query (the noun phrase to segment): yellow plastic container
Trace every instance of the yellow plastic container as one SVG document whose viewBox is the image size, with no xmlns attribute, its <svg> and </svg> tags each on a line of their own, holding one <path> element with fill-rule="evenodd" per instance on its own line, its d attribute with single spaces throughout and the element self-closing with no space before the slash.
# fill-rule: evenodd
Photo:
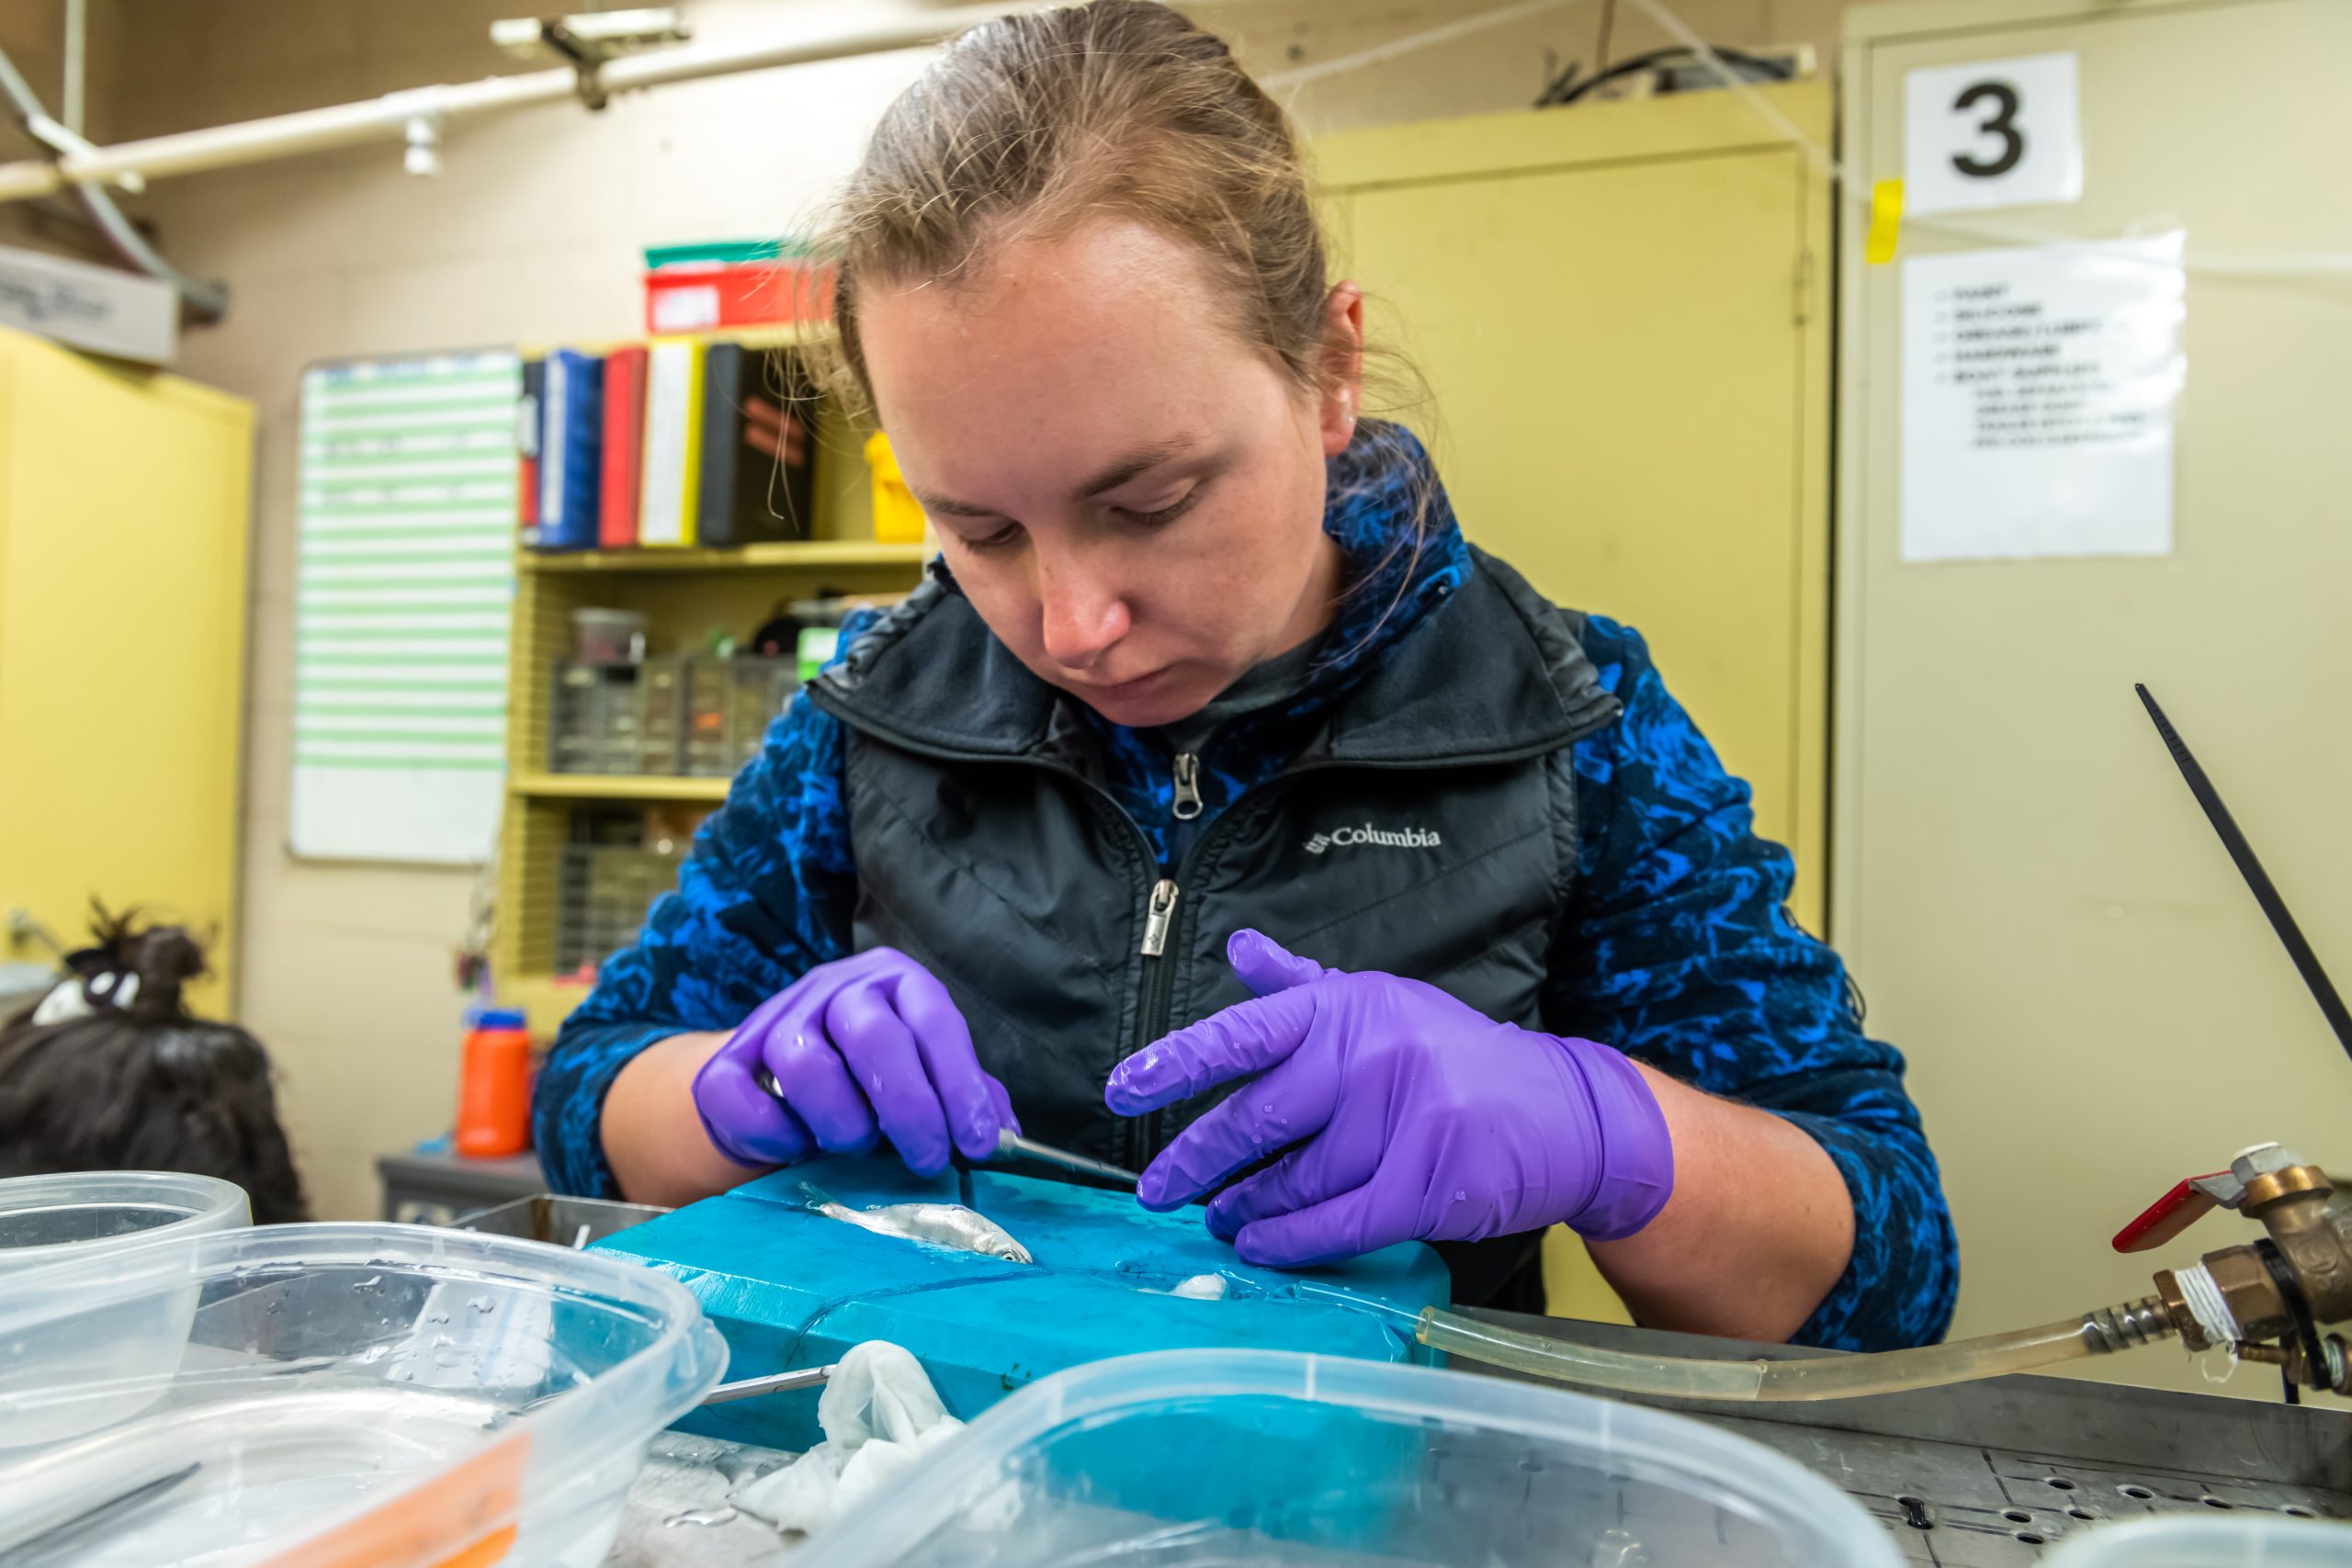
<svg viewBox="0 0 2352 1568">
<path fill-rule="evenodd" d="M 865 445 L 864 455 L 871 472 L 875 539 L 879 543 L 921 543 L 925 536 L 926 521 L 922 509 L 903 479 L 886 434 L 876 431 Z"/>
</svg>

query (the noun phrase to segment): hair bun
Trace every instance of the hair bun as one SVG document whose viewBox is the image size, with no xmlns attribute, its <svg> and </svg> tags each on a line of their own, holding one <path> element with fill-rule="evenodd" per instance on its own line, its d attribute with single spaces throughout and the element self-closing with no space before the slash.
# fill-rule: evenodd
<svg viewBox="0 0 2352 1568">
<path fill-rule="evenodd" d="M 165 924 L 141 926 L 136 908 L 113 917 L 101 907 L 96 909 L 93 923 L 98 944 L 96 967 L 137 976 L 138 992 L 126 1010 L 135 1016 L 159 1018 L 176 1016 L 183 1010 L 182 992 L 185 984 L 207 972 L 205 945 L 184 926 Z"/>
</svg>

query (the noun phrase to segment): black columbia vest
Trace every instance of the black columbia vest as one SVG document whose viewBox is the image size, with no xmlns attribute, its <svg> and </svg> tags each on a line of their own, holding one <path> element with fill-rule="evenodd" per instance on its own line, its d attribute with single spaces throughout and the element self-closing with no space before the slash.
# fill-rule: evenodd
<svg viewBox="0 0 2352 1568">
<path fill-rule="evenodd" d="M 1248 997 L 1223 957 L 1227 936 L 1247 926 L 1330 966 L 1395 973 L 1435 985 L 1491 1019 L 1549 1028 L 1539 997 L 1576 872 L 1578 839 L 1571 743 L 1612 721 L 1619 708 L 1580 649 L 1581 616 L 1549 604 L 1510 567 L 1474 550 L 1475 568 L 1460 588 L 1383 652 L 1286 769 L 1232 801 L 1169 869 L 1100 783 L 1094 739 L 1069 697 L 1025 671 L 953 588 L 930 581 L 876 626 L 810 688 L 812 701 L 847 725 L 846 801 L 859 886 L 854 946 L 899 948 L 943 980 L 970 1024 L 980 1063 L 1004 1082 L 1031 1136 L 1138 1168 L 1226 1090 L 1140 1119 L 1114 1116 L 1102 1100 L 1112 1066 L 1155 1038 Z M 1541 1302 L 1532 1235 L 1445 1247 L 1460 1301 Z"/>
</svg>

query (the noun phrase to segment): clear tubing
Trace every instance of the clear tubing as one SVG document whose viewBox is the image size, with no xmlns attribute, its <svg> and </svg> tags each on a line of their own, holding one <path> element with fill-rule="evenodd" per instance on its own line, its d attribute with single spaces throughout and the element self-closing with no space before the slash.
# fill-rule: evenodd
<svg viewBox="0 0 2352 1568">
<path fill-rule="evenodd" d="M 1857 1397 L 1939 1385 L 2046 1366 L 2150 1341 L 2169 1334 L 2169 1325 L 2139 1311 L 2136 1328 L 2118 1337 L 2111 1311 L 1938 1346 L 1869 1354 L 1785 1359 L 1715 1360 L 1612 1350 L 1547 1338 L 1482 1323 L 1432 1307 L 1419 1314 L 1415 1337 L 1432 1349 L 1564 1382 L 1634 1395 L 1734 1402 L 1795 1402 Z"/>
</svg>

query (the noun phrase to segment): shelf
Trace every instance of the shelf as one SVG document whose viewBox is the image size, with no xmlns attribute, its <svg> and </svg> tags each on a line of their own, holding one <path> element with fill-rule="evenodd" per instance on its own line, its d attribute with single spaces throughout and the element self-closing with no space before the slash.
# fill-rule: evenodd
<svg viewBox="0 0 2352 1568">
<path fill-rule="evenodd" d="M 615 551 L 518 551 L 517 567 L 522 573 L 630 573 L 690 571 L 890 570 L 919 571 L 933 551 L 923 543 L 897 544 L 861 540 L 816 540 L 763 543 L 722 549 L 654 547 Z"/>
<path fill-rule="evenodd" d="M 794 348 L 837 342 L 839 333 L 834 322 L 830 320 L 816 322 L 764 323 L 666 333 L 647 333 L 626 338 L 581 340 L 571 339 L 519 344 L 518 352 L 526 358 L 540 358 L 558 346 L 601 355 L 620 348 L 639 345 L 658 338 L 664 340 L 684 338 L 739 344 L 746 347 L 763 349 Z"/>
<path fill-rule="evenodd" d="M 574 978 L 537 975 L 526 976 L 498 978 L 494 984 L 499 1006 L 519 1009 L 526 1012 L 529 1031 L 541 1040 L 551 1039 L 571 1011 L 587 996 L 591 987 Z"/>
<path fill-rule="evenodd" d="M 532 773 L 514 775 L 510 780 L 510 793 L 519 796 L 545 798 L 718 802 L 725 799 L 732 780 L 723 777 L 650 775 L 607 775 Z"/>
</svg>

